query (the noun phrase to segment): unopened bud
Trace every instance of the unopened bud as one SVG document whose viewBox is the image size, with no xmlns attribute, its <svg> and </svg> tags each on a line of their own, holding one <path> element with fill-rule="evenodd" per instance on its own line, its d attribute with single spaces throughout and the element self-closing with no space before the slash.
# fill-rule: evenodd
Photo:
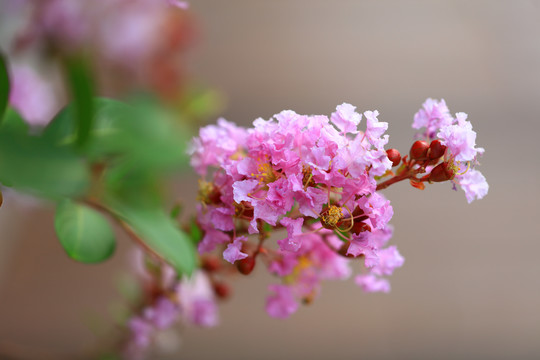
<svg viewBox="0 0 540 360">
<path fill-rule="evenodd" d="M 410 150 L 410 159 L 413 160 L 426 160 L 427 158 L 427 152 L 429 148 L 429 144 L 425 141 L 421 140 L 419 140 L 414 143 L 413 144 Z"/>
<path fill-rule="evenodd" d="M 441 182 L 449 180 L 452 180 L 455 176 L 454 168 L 447 163 L 449 162 L 443 162 L 435 167 L 431 172 L 429 175 L 429 181 L 434 182 Z"/>
<path fill-rule="evenodd" d="M 220 261 L 215 257 L 207 257 L 202 260 L 202 268 L 207 271 L 209 272 L 213 272 L 219 269 L 220 265 Z"/>
<path fill-rule="evenodd" d="M 430 145 L 429 150 L 429 154 L 428 156 L 430 160 L 433 160 L 438 159 L 443 156 L 445 152 L 447 147 L 445 145 L 444 146 L 440 140 L 433 140 Z"/>
<path fill-rule="evenodd" d="M 255 265 L 255 257 L 253 256 L 249 256 L 245 258 L 237 261 L 236 260 L 236 265 L 239 272 L 245 275 L 249 275 L 253 270 Z"/>
<path fill-rule="evenodd" d="M 398 166 L 401 160 L 401 155 L 397 149 L 395 149 L 391 148 L 393 149 L 388 149 L 386 152 L 389 159 L 392 163 L 392 167 Z"/>
<path fill-rule="evenodd" d="M 217 296 L 222 299 L 225 299 L 229 297 L 231 292 L 230 287 L 226 284 L 222 282 L 217 282 L 213 284 L 214 291 L 216 295 Z"/>
</svg>

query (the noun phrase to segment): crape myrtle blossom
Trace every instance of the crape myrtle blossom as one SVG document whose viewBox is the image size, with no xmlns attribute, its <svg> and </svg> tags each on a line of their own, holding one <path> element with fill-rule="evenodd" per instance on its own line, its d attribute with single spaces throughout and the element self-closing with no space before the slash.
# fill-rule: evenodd
<svg viewBox="0 0 540 360">
<path fill-rule="evenodd" d="M 265 309 L 272 317 L 285 318 L 298 310 L 300 302 L 309 304 L 319 293 L 322 279 L 346 279 L 352 275 L 350 262 L 360 259 L 363 265 L 355 278 L 356 284 L 365 292 L 390 292 L 390 284 L 387 278 L 405 262 L 396 246 L 388 244 L 394 230 L 389 223 L 393 215 L 393 207 L 380 191 L 399 181 L 408 180 L 413 187 L 423 190 L 426 183 L 450 181 L 464 188 L 468 202 L 486 195 L 488 187 L 484 177 L 474 168 L 484 150 L 476 146 L 476 135 L 464 112 L 452 117 L 444 101 L 428 99 L 414 118 L 413 127 L 421 130 L 417 137 L 425 139 L 414 142 L 408 155 L 402 157 L 396 149 L 385 149 L 389 139 L 386 122 L 378 121 L 378 111 L 367 111 L 360 115 L 351 104 L 340 104 L 330 117 L 322 115 L 301 115 L 289 110 L 283 111 L 269 120 L 255 119 L 252 128 L 243 128 L 220 118 L 217 124 L 202 128 L 190 145 L 191 164 L 200 177 L 196 224 L 203 232 L 198 248 L 203 260 L 203 267 L 213 279 L 220 276 L 221 271 L 228 273 L 235 268 L 242 274 L 250 274 L 259 258 L 265 265 L 270 273 L 281 279 L 280 283 L 270 285 Z M 222 266 L 214 264 L 218 259 L 205 254 L 216 250 L 222 253 Z M 220 298 L 227 294 L 226 288 L 213 286 Z M 270 244 L 272 234 L 277 241 L 275 245 Z"/>
<path fill-rule="evenodd" d="M 472 128 L 472 124 L 467 120 L 468 115 L 462 112 L 455 113 L 455 118 L 451 116 L 444 100 L 438 101 L 429 98 L 416 115 L 413 127 L 420 129 L 424 127 L 427 129 L 421 135 L 425 136 L 428 141 L 432 140 L 432 143 L 440 143 L 443 154 L 443 162 L 430 170 L 433 175 L 427 178 L 428 181 L 450 180 L 456 185 L 460 185 L 463 190 L 469 203 L 476 199 L 481 199 L 487 194 L 489 186 L 484 176 L 475 168 L 478 164 L 479 157 L 484 153 L 484 149 L 476 146 L 476 133 Z"/>
<path fill-rule="evenodd" d="M 53 86 L 48 82 L 32 67 L 25 65 L 13 65 L 11 68 L 10 80 L 11 84 L 11 90 L 9 96 L 10 105 L 20 112 L 22 116 L 30 125 L 35 126 L 42 127 L 48 124 L 59 109 L 59 105 L 55 97 Z"/>
<path fill-rule="evenodd" d="M 144 354 L 160 331 L 169 329 L 179 322 L 186 324 L 208 327 L 216 326 L 218 322 L 218 314 L 215 294 L 211 281 L 206 272 L 198 270 L 190 277 L 184 277 L 178 281 L 175 271 L 169 265 L 153 263 L 139 251 L 132 256 L 135 269 L 145 286 L 145 297 L 147 297 L 147 304 L 136 314 L 128 320 L 126 324 L 129 334 L 124 347 L 124 358 L 129 359 L 144 358 Z"/>
<path fill-rule="evenodd" d="M 176 100 L 185 85 L 185 74 L 183 70 L 183 54 L 194 40 L 195 29 L 187 9 L 189 4 L 185 1 L 177 0 L 96 0 L 89 1 L 73 0 L 42 0 L 38 1 L 20 0 L 18 6 L 5 6 L 6 11 L 19 20 L 12 39 L 8 39 L 11 48 L 10 55 L 25 53 L 46 60 L 60 60 L 57 65 L 64 66 L 63 59 L 84 58 L 88 62 L 97 80 L 96 84 L 109 93 L 123 93 L 127 90 L 144 88 L 153 90 L 164 100 Z"/>
<path fill-rule="evenodd" d="M 385 248 L 391 233 L 388 223 L 392 217 L 393 211 L 389 201 L 376 191 L 377 183 L 376 179 L 389 171 L 392 165 L 384 148 L 388 141 L 387 123 L 378 121 L 378 111 L 365 111 L 366 129 L 360 131 L 362 116 L 351 104 L 341 104 L 329 118 L 323 115 L 307 116 L 288 110 L 277 114 L 270 120 L 256 119 L 251 129 L 243 129 L 221 118 L 217 124 L 204 127 L 191 144 L 192 166 L 201 175 L 197 221 L 204 234 L 198 250 L 203 253 L 220 248 L 226 261 L 237 264 L 240 269 L 260 255 L 271 272 L 282 279 L 282 284 L 271 286 L 266 308 L 269 314 L 276 317 L 287 317 L 296 310 L 298 301 L 309 302 L 318 294 L 321 279 L 344 279 L 352 275 L 348 263 L 356 257 L 364 259 L 365 273 L 377 277 L 390 275 L 393 269 L 402 265 L 403 259 L 395 247 Z M 264 246 L 271 231 L 284 228 L 284 237 L 278 240 L 276 250 Z M 250 241 L 251 237 L 258 239 L 258 245 Z M 368 291 L 374 291 L 373 287 L 363 287 Z"/>
</svg>

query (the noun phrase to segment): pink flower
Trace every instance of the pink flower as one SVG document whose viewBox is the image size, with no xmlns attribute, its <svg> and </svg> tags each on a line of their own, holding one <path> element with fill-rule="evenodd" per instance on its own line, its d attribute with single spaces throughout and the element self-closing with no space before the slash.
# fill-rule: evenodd
<svg viewBox="0 0 540 360">
<path fill-rule="evenodd" d="M 379 278 L 373 275 L 358 275 L 355 279 L 356 284 L 361 287 L 362 290 L 366 292 L 381 292 L 388 293 L 390 290 L 390 285 L 387 279 Z"/>
<path fill-rule="evenodd" d="M 288 318 L 292 314 L 298 309 L 298 304 L 293 295 L 290 287 L 283 285 L 270 285 L 268 290 L 275 293 L 267 298 L 266 306 L 266 310 L 269 315 L 276 318 Z"/>
<path fill-rule="evenodd" d="M 362 117 L 351 104 L 341 104 L 331 116 L 332 122 L 324 115 L 307 116 L 286 110 L 268 120 L 256 119 L 251 129 L 241 129 L 224 122 L 201 129 L 199 137 L 192 141 L 193 165 L 200 174 L 214 179 L 214 187 L 219 189 L 221 196 L 198 206 L 199 222 L 205 234 L 199 247 L 200 251 L 210 250 L 219 243 L 230 242 L 223 254 L 224 259 L 232 263 L 247 256 L 242 250 L 243 241 L 249 241 L 249 235 L 262 232 L 258 237 L 260 243 L 265 242 L 264 252 L 271 254 L 268 267 L 272 273 L 285 278 L 286 285 L 273 285 L 266 309 L 274 317 L 287 317 L 297 309 L 299 301 L 310 301 L 317 297 L 322 279 L 345 279 L 351 275 L 350 259 L 343 256 L 343 250 L 355 256 L 364 255 L 366 266 L 381 274 L 389 274 L 404 261 L 394 247 L 383 249 L 392 234 L 388 224 L 393 214 L 392 206 L 385 197 L 376 192 L 377 178 L 387 172 L 392 166 L 384 148 L 388 141 L 387 123 L 378 121 L 378 111 L 364 112 L 367 122 L 365 133 L 357 129 Z M 282 226 L 287 229 L 287 237 L 278 241 L 279 249 L 270 251 L 266 248 L 268 227 L 275 228 Z M 220 231 L 246 235 L 232 241 L 224 239 L 231 236 Z"/>
<path fill-rule="evenodd" d="M 150 340 L 154 330 L 153 326 L 146 320 L 140 317 L 134 317 L 128 321 L 128 327 L 131 332 L 131 342 L 137 347 L 144 349 L 150 345 Z"/>
<path fill-rule="evenodd" d="M 302 227 L 304 220 L 303 218 L 293 219 L 284 216 L 280 223 L 286 227 L 288 235 L 286 239 L 278 241 L 280 248 L 285 251 L 289 251 L 296 252 L 301 247 L 302 243 Z"/>
<path fill-rule="evenodd" d="M 365 258 L 365 267 L 372 267 L 378 264 L 379 261 L 378 252 L 374 245 L 369 232 L 362 232 L 357 235 L 353 234 L 352 240 L 347 250 L 347 254 L 356 257 L 363 255 Z"/>
<path fill-rule="evenodd" d="M 21 113 L 22 117 L 31 125 L 38 126 L 45 126 L 50 122 L 58 109 L 57 101 L 54 95 L 54 89 L 46 80 L 31 67 L 20 65 L 14 65 L 11 70 L 11 89 L 9 101 L 12 106 Z"/>
<path fill-rule="evenodd" d="M 443 98 L 439 101 L 429 98 L 424 103 L 422 108 L 414 115 L 414 121 L 412 127 L 416 129 L 426 128 L 426 130 L 422 137 L 434 138 L 439 129 L 445 126 L 453 124 L 453 119 Z"/>
<path fill-rule="evenodd" d="M 220 166 L 227 162 L 231 156 L 235 154 L 243 144 L 246 138 L 247 134 L 245 130 L 223 119 L 219 119 L 217 126 L 212 125 L 205 127 L 200 130 L 200 137 L 194 139 L 190 147 L 191 160 L 191 164 L 200 175 L 205 175 L 209 166 Z"/>
<path fill-rule="evenodd" d="M 358 133 L 357 127 L 361 121 L 362 115 L 355 111 L 356 107 L 351 105 L 347 103 L 343 103 L 343 104 L 336 107 L 336 112 L 332 113 L 331 117 L 331 121 L 336 125 L 338 129 L 344 133 L 351 133 L 355 134 Z"/>
<path fill-rule="evenodd" d="M 143 316 L 146 321 L 150 323 L 158 329 L 166 329 L 170 327 L 177 319 L 179 312 L 178 306 L 168 299 L 164 297 L 160 297 L 153 306 L 146 308 L 143 313 Z"/>
<path fill-rule="evenodd" d="M 379 258 L 378 262 L 371 271 L 373 274 L 380 275 L 392 275 L 393 271 L 397 268 L 401 267 L 404 263 L 404 259 L 398 251 L 395 245 L 384 249 L 379 250 L 378 254 Z"/>
<path fill-rule="evenodd" d="M 472 124 L 467 120 L 467 114 L 461 112 L 456 114 L 457 124 L 442 127 L 437 135 L 447 147 L 454 159 L 458 161 L 471 161 L 475 160 L 478 153 L 482 154 L 484 150 L 481 148 L 475 148 L 476 133 L 472 129 Z"/>
<path fill-rule="evenodd" d="M 478 171 L 473 169 L 468 171 L 463 175 L 457 176 L 456 179 L 459 184 L 464 191 L 467 199 L 468 203 L 470 203 L 476 199 L 482 199 L 488 192 L 489 186 L 484 176 Z"/>
<path fill-rule="evenodd" d="M 294 269 L 298 264 L 298 257 L 295 253 L 289 252 L 284 251 L 279 259 L 272 261 L 268 269 L 270 272 L 283 277 L 291 274 Z"/>
<path fill-rule="evenodd" d="M 36 25 L 38 26 L 37 31 L 53 39 L 59 44 L 70 47 L 75 47 L 80 45 L 87 40 L 90 33 L 90 21 L 87 12 L 89 10 L 83 2 L 72 0 L 48 0 L 42 8 L 40 9 L 41 13 Z"/>
<path fill-rule="evenodd" d="M 199 244 L 198 243 L 198 248 L 199 252 L 203 253 L 205 252 L 209 252 L 215 249 L 216 245 L 227 243 L 230 239 L 229 235 L 222 232 L 211 228 L 205 228 L 205 234 L 203 238 Z"/>
<path fill-rule="evenodd" d="M 168 0 L 168 3 L 172 6 L 174 6 L 184 10 L 187 10 L 189 7 L 189 3 L 188 1 L 174 0 Z"/>
<path fill-rule="evenodd" d="M 377 118 L 380 113 L 376 110 L 374 111 L 368 111 L 364 112 L 366 119 L 367 123 L 367 127 L 365 135 L 369 142 L 377 149 L 381 149 L 387 144 L 389 136 L 384 134 L 388 127 L 388 123 L 384 122 L 379 122 Z"/>
<path fill-rule="evenodd" d="M 189 323 L 201 326 L 208 327 L 216 326 L 218 322 L 218 317 L 217 306 L 215 302 L 215 296 L 210 281 L 204 272 L 200 271 L 196 271 L 190 278 L 185 278 L 180 282 L 176 288 L 176 293 L 179 300 L 181 313 L 184 319 Z"/>
<path fill-rule="evenodd" d="M 223 258 L 228 261 L 228 262 L 233 263 L 238 260 L 244 259 L 244 258 L 248 257 L 248 254 L 241 252 L 242 246 L 242 242 L 245 242 L 247 239 L 247 237 L 243 236 L 239 237 L 237 237 L 234 241 L 228 244 L 227 248 L 223 253 Z"/>
</svg>

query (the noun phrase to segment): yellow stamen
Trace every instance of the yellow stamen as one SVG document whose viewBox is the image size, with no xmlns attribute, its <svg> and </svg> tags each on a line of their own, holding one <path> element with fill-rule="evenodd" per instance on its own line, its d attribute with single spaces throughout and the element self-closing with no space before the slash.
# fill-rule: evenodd
<svg viewBox="0 0 540 360">
<path fill-rule="evenodd" d="M 199 189 L 197 197 L 197 200 L 204 204 L 209 204 L 210 202 L 209 195 L 214 191 L 214 187 L 213 183 L 202 180 L 198 180 Z"/>
<path fill-rule="evenodd" d="M 463 175 L 469 171 L 470 167 L 470 163 L 469 160 L 467 163 L 467 167 L 464 172 L 460 173 L 455 172 L 456 177 L 457 176 L 459 176 Z M 457 167 L 456 171 L 459 170 L 459 167 Z"/>
<path fill-rule="evenodd" d="M 336 227 L 338 222 L 343 218 L 343 212 L 341 208 L 334 205 L 328 206 L 328 210 L 324 212 L 321 216 L 323 223 L 331 227 Z"/>
<path fill-rule="evenodd" d="M 277 180 L 277 176 L 271 164 L 267 162 L 263 162 L 263 163 L 258 164 L 257 169 L 258 169 L 258 173 L 257 174 L 253 173 L 251 175 L 259 180 L 259 184 L 268 184 L 273 182 Z"/>
</svg>

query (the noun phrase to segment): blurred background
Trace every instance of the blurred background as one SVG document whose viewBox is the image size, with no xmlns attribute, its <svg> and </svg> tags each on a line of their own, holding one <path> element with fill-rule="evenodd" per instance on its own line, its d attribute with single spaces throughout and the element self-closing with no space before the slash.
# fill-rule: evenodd
<svg viewBox="0 0 540 360">
<path fill-rule="evenodd" d="M 186 55 L 187 67 L 193 77 L 219 91 L 227 101 L 221 116 L 247 126 L 257 117 L 268 118 L 286 108 L 304 114 L 330 114 L 339 103 L 348 102 L 362 110 L 380 110 L 379 120 L 389 122 L 390 145 L 406 154 L 413 138 L 412 117 L 427 97 L 444 98 L 452 112 L 467 112 L 477 134 L 477 144 L 486 149 L 480 169 L 491 186 L 486 198 L 468 205 L 463 192 L 453 192 L 449 184 L 433 184 L 421 192 L 403 182 L 384 191 L 395 209 L 393 242 L 407 261 L 391 278 L 391 294 L 363 294 L 352 281 L 324 283 L 321 296 L 311 305 L 303 307 L 287 321 L 270 318 L 264 311 L 265 290 L 271 279 L 260 266 L 253 276 L 235 279 L 232 298 L 221 306 L 221 325 L 215 329 L 182 328 L 181 337 L 151 358 L 220 359 L 368 358 L 373 359 L 535 359 L 540 358 L 540 226 L 540 172 L 538 151 L 540 80 L 540 1 L 325 1 L 317 0 L 239 1 L 192 0 L 189 11 L 198 29 L 198 41 Z M 52 208 L 26 198 L 6 195 L 0 214 L 0 357 L 16 359 L 86 359 L 101 346 L 116 305 L 122 299 L 117 285 L 129 272 L 132 243 L 121 234 L 116 256 L 101 265 L 84 265 L 68 259 L 54 234 Z M 187 212 L 194 212 L 196 177 L 190 171 L 179 178 L 175 189 Z"/>
</svg>

